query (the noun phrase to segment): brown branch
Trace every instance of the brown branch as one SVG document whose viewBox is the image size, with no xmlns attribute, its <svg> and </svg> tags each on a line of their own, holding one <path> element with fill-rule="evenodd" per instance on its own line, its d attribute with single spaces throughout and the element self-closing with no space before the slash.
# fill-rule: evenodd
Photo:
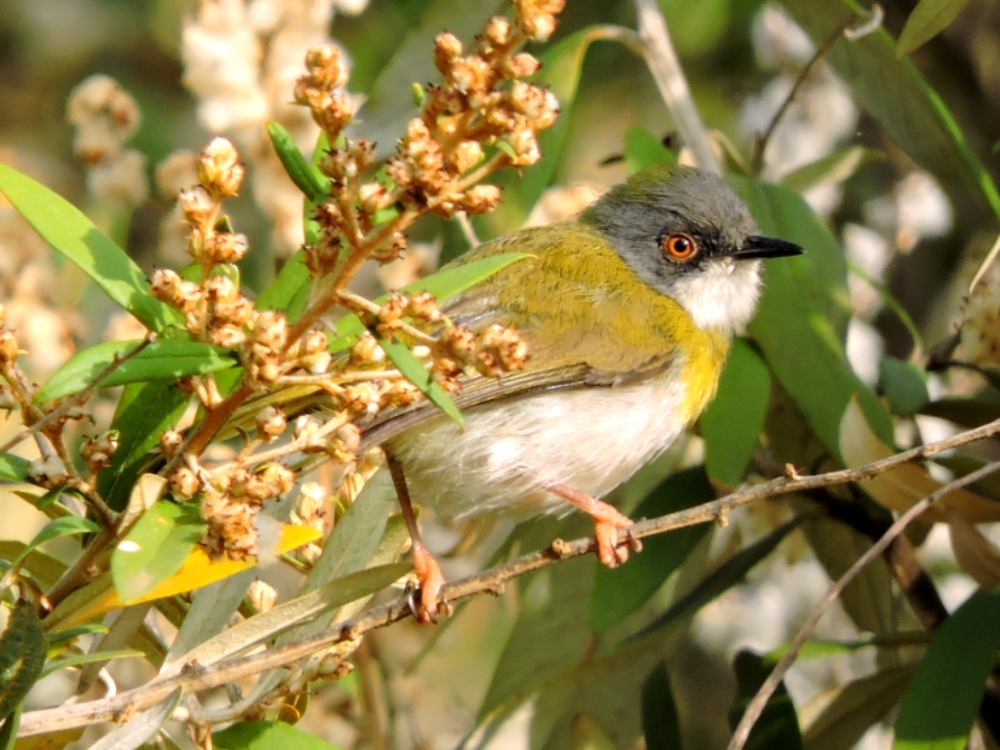
<svg viewBox="0 0 1000 750">
<path fill-rule="evenodd" d="M 294 663 L 336 643 L 357 638 L 372 630 L 386 626 L 411 615 L 407 597 L 375 607 L 317 634 L 273 648 L 208 666 L 189 665 L 178 675 L 156 679 L 145 685 L 109 698 L 83 704 L 32 711 L 21 717 L 20 736 L 30 736 L 83 726 L 102 721 L 122 721 L 133 713 L 156 704 L 178 687 L 188 691 L 204 690 Z M 713 502 L 635 524 L 628 529 L 628 536 L 637 539 L 704 522 L 722 520 L 734 509 L 761 499 L 826 486 L 864 480 L 916 459 L 926 458 L 1000 433 L 1000 419 L 938 442 L 905 451 L 860 467 L 807 476 L 786 476 L 740 490 Z M 562 560 L 580 556 L 597 550 L 592 537 L 568 542 L 557 540 L 547 549 L 532 553 L 449 584 L 442 591 L 443 601 L 454 602 L 484 593 L 499 595 L 507 582 Z M 979 479 L 985 472 L 981 469 L 946 486 L 909 510 L 900 520 L 908 522 L 944 494 Z M 864 564 L 883 551 L 905 525 L 898 522 L 858 562 Z M 850 579 L 846 576 L 837 583 L 841 589 Z M 990 464 L 986 469 L 995 470 L 1000 464 Z M 848 575 L 854 575 L 860 568 L 856 565 Z"/>
</svg>

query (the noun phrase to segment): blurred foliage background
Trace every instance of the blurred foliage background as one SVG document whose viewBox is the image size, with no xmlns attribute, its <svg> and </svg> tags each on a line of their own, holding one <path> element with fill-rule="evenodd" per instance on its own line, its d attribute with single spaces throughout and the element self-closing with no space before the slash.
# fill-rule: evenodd
<svg viewBox="0 0 1000 750">
<path fill-rule="evenodd" d="M 476 599 L 441 629 L 403 624 L 369 637 L 357 654 L 355 674 L 319 690 L 299 726 L 342 746 L 447 748 L 457 745 L 504 747 L 601 747 L 641 735 L 639 705 L 661 685 L 653 666 L 665 659 L 686 749 L 719 748 L 729 739 L 728 712 L 740 678 L 754 671 L 732 661 L 742 647 L 765 652 L 785 642 L 829 581 L 816 556 L 817 536 L 780 525 L 817 498 L 799 498 L 796 503 L 752 506 L 729 526 L 690 540 L 693 560 L 651 600 L 660 610 L 722 561 L 780 531 L 781 550 L 647 652 L 598 641 L 576 626 L 587 619 L 595 561 L 574 560 L 496 600 Z M 199 150 L 217 131 L 232 136 L 254 172 L 248 191 L 228 206 L 235 226 L 249 235 L 253 251 L 242 268 L 244 284 L 261 291 L 296 246 L 294 214 L 276 186 L 285 178 L 264 157 L 263 120 L 290 117 L 282 108 L 291 98 L 285 67 L 296 73 L 310 40 L 330 35 L 351 57 L 349 90 L 366 99 L 355 131 L 389 146 L 401 132 L 392 104 L 409 100 L 409 83 L 431 80 L 430 41 L 444 27 L 465 38 L 503 4 L 429 0 L 345 0 L 318 11 L 305 1 L 298 28 L 269 26 L 284 2 L 211 2 L 255 30 L 260 50 L 296 49 L 254 81 L 234 79 L 212 88 L 198 76 L 237 55 L 255 59 L 234 28 L 217 60 L 199 58 L 197 44 L 183 42 L 183 29 L 199 25 L 199 4 L 172 0 L 8 0 L 0 5 L 0 159 L 68 197 L 122 244 L 144 269 L 177 262 L 164 238 L 173 200 L 155 189 L 133 204 L 116 202 L 88 188 L 86 172 L 75 157 L 65 106 L 72 89 L 95 72 L 111 76 L 136 100 L 143 120 L 128 145 L 144 155 L 146 176 L 178 149 Z M 762 177 L 798 187 L 843 247 L 851 268 L 847 351 L 853 371 L 890 401 L 901 398 L 885 354 L 923 370 L 932 349 L 955 332 L 969 280 L 997 234 L 996 205 L 967 176 L 927 158 L 916 164 L 911 144 L 894 140 L 877 116 L 856 104 L 861 85 L 820 64 L 806 80 L 763 154 Z M 811 40 L 778 6 L 752 0 L 660 0 L 700 114 L 730 143 L 730 171 L 750 163 L 754 145 L 822 39 Z M 594 192 L 624 179 L 626 163 L 607 159 L 626 153 L 626 134 L 636 127 L 667 137 L 675 128 L 643 61 L 622 44 L 601 41 L 586 51 L 576 96 L 563 107 L 569 130 L 558 151 L 544 155 L 558 190 L 545 196 L 544 217 L 572 214 Z M 1000 179 L 1000 7 L 986 0 L 972 0 L 948 27 L 914 52 L 911 59 L 957 121 L 958 135 L 991 179 Z M 109 306 L 87 290 L 81 278 L 14 234 L 0 238 L 0 295 L 35 345 L 28 355 L 35 376 L 42 379 L 72 350 L 110 335 Z M 787 681 L 804 727 L 842 686 L 867 673 L 898 680 L 868 687 L 898 697 L 905 687 L 905 656 L 865 651 L 802 663 Z M 976 586 L 953 558 L 946 536 L 927 527 L 915 541 L 943 604 L 954 609 Z M 379 278 L 395 287 L 465 247 L 461 232 L 431 219 L 411 234 L 425 249 Z M 986 393 L 963 422 L 951 411 L 908 419 L 925 405 L 925 397 L 896 425 L 899 444 L 940 437 L 996 414 L 996 394 Z M 857 736 L 815 728 L 806 747 L 888 747 L 891 701 L 878 716 L 856 711 L 841 719 Z M 634 27 L 632 4 L 623 0 L 570 0 L 549 46 L 597 23 Z M 620 500 L 630 509 L 673 467 L 698 462 L 702 443 L 692 437 L 622 490 Z M 514 536 L 521 550 L 589 533 L 580 519 L 543 519 Z M 961 371 L 928 380 L 931 400 L 946 392 L 969 398 L 984 391 L 978 375 Z M 893 593 L 879 603 L 898 632 L 917 624 L 882 567 L 869 582 Z M 855 557 L 870 541 L 857 531 L 886 520 L 874 513 L 831 542 L 845 558 Z M 821 636 L 848 640 L 865 631 L 852 611 L 837 610 L 824 623 Z M 884 2 L 882 27 L 897 39 L 915 6 L 906 0 Z M 489 547 L 447 561 L 450 578 L 482 568 Z M 800 20 L 822 16 L 821 2 L 788 2 L 787 12 Z M 771 434 L 774 461 L 801 461 L 781 452 L 799 436 Z M 42 522 L 18 505 L 19 538 L 28 539 Z M 450 530 L 430 529 L 431 543 L 444 550 L 458 540 Z M 575 656 L 602 643 L 613 658 L 585 663 Z M 564 670 L 538 694 L 531 675 L 546 674 L 552 663 Z M 244 112 L 234 108 L 255 84 L 265 92 Z M 836 153 L 844 157 L 816 173 L 798 171 Z M 483 237 L 514 229 L 515 225 L 477 224 Z M 789 406 L 779 395 L 772 403 L 773 414 Z M 866 11 L 844 1 L 836 9 Z M 489 730 L 466 738 L 478 724 Z"/>
</svg>

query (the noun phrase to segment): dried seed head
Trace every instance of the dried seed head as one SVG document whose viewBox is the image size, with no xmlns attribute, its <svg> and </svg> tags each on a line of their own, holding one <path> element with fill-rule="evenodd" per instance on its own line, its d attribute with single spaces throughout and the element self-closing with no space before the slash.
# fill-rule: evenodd
<svg viewBox="0 0 1000 750">
<path fill-rule="evenodd" d="M 315 482 L 306 482 L 301 485 L 295 507 L 295 512 L 302 525 L 308 525 L 314 520 L 323 516 L 327 493 L 323 486 Z"/>
<path fill-rule="evenodd" d="M 461 42 L 457 37 L 449 32 L 440 32 L 435 40 L 434 59 L 435 65 L 441 74 L 447 78 L 450 76 L 455 61 L 461 56 L 463 49 Z"/>
<path fill-rule="evenodd" d="M 257 413 L 256 418 L 256 424 L 258 433 L 267 440 L 271 441 L 282 435 L 287 426 L 286 417 L 283 411 L 274 406 L 266 406 Z"/>
<path fill-rule="evenodd" d="M 500 51 L 504 51 L 509 45 L 512 39 L 512 26 L 510 22 L 507 18 L 500 16 L 495 16 L 489 20 L 485 32 L 485 37 L 492 47 Z"/>
<path fill-rule="evenodd" d="M 178 204 L 185 222 L 193 226 L 207 230 L 211 228 L 218 207 L 217 203 L 203 186 L 197 186 L 180 192 L 178 196 Z"/>
<path fill-rule="evenodd" d="M 239 160 L 238 153 L 230 141 L 221 137 L 215 137 L 201 153 L 197 168 L 199 182 L 211 196 L 220 199 L 237 195 L 239 187 L 245 175 L 245 169 Z"/>
<path fill-rule="evenodd" d="M 247 593 L 247 598 L 252 606 L 258 613 L 268 611 L 274 608 L 277 601 L 277 593 L 274 588 L 259 579 L 255 579 L 248 588 Z"/>
<path fill-rule="evenodd" d="M 182 498 L 188 498 L 192 497 L 200 491 L 202 487 L 202 483 L 194 472 L 188 466 L 182 466 L 177 468 L 169 478 L 170 487 L 173 494 Z"/>
<path fill-rule="evenodd" d="M 483 184 L 473 186 L 461 197 L 461 205 L 463 210 L 470 214 L 479 214 L 486 213 L 493 210 L 499 202 L 501 195 L 501 191 L 499 187 L 493 185 Z"/>
<path fill-rule="evenodd" d="M 159 441 L 160 450 L 168 461 L 175 456 L 177 450 L 183 442 L 183 436 L 178 432 L 174 430 L 166 430 L 161 435 Z"/>
<path fill-rule="evenodd" d="M 57 487 L 65 485 L 70 479 L 65 465 L 61 458 L 55 455 L 51 455 L 46 458 L 39 458 L 30 462 L 28 468 L 28 475 L 37 483 L 45 487 Z"/>
</svg>

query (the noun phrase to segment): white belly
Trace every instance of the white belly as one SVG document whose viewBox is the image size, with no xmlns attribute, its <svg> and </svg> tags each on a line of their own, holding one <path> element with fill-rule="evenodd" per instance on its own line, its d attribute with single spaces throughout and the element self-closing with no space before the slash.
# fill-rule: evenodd
<svg viewBox="0 0 1000 750">
<path fill-rule="evenodd" d="M 604 496 L 669 446 L 687 426 L 682 416 L 685 386 L 663 378 L 638 385 L 614 388 L 593 388 L 526 397 L 506 404 L 480 407 L 464 412 L 465 431 L 451 420 L 440 419 L 409 431 L 393 441 L 392 450 L 403 463 L 414 502 L 430 506 L 445 520 L 462 520 L 480 513 L 504 511 L 526 516 L 544 512 L 564 512 L 570 507 L 545 489 L 558 483 L 597 498 Z"/>
</svg>

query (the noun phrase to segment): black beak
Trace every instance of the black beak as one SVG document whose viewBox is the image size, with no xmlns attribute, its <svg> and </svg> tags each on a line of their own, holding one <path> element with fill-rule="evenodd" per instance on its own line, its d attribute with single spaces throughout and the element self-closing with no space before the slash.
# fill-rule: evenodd
<svg viewBox="0 0 1000 750">
<path fill-rule="evenodd" d="M 753 235 L 747 237 L 742 247 L 729 256 L 740 260 L 749 259 L 785 257 L 802 254 L 804 250 L 797 244 L 777 239 Z"/>
</svg>

